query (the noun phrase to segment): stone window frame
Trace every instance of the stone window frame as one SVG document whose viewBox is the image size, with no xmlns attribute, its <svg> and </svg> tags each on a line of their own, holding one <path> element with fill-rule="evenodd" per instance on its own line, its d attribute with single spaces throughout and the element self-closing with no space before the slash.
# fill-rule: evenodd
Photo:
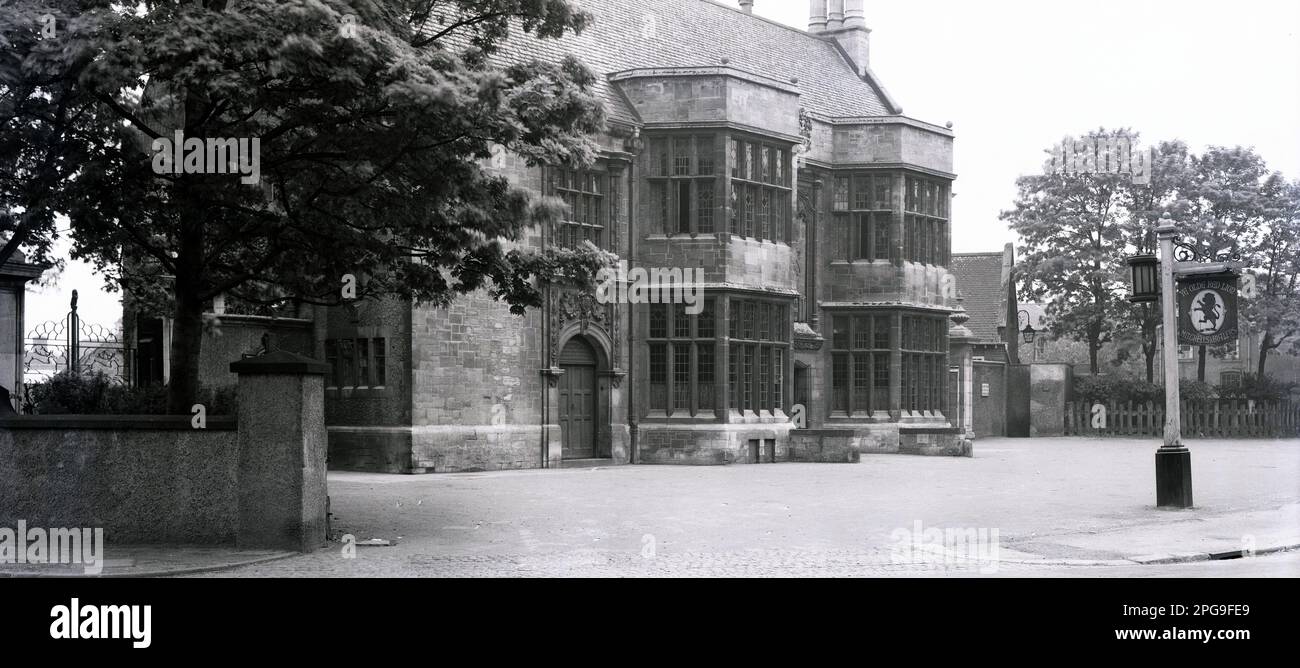
<svg viewBox="0 0 1300 668">
<path fill-rule="evenodd" d="M 793 238 L 793 154 L 791 147 L 750 134 L 731 132 L 724 137 L 727 147 L 727 186 L 729 211 L 727 232 L 732 236 L 776 243 L 789 244 Z"/>
<path fill-rule="evenodd" d="M 574 169 L 562 166 L 549 166 L 544 169 L 544 187 L 547 195 L 561 198 L 568 206 L 568 216 L 556 225 L 553 244 L 562 247 L 575 247 L 585 240 L 589 240 L 599 248 L 609 248 L 609 207 L 606 203 L 608 197 L 612 196 L 611 186 L 613 179 L 607 171 L 600 169 Z"/>
<path fill-rule="evenodd" d="M 890 393 L 894 383 L 891 359 L 896 346 L 895 321 L 899 311 L 870 310 L 866 311 L 842 311 L 832 314 L 830 326 L 831 384 L 829 416 L 835 418 L 870 418 L 875 411 L 888 411 L 890 407 Z M 883 387 L 879 381 L 882 367 L 885 375 Z M 861 388 L 865 388 L 865 400 L 858 396 Z M 860 370 L 865 367 L 866 378 L 859 378 Z M 840 381 L 840 368 L 844 373 L 842 387 Z M 845 330 L 838 329 L 841 323 L 847 323 Z M 844 331 L 843 339 L 837 334 Z"/>
<path fill-rule="evenodd" d="M 649 363 L 647 405 L 652 417 L 695 418 L 716 418 L 716 385 L 718 381 L 718 346 L 719 298 L 705 295 L 703 310 L 698 314 L 685 313 L 686 305 L 669 303 L 648 304 L 646 337 Z M 703 358 L 708 358 L 708 381 L 704 377 Z M 684 365 L 687 379 L 682 384 L 680 371 Z"/>
<path fill-rule="evenodd" d="M 948 347 L 947 333 L 949 320 L 945 314 L 903 313 L 898 336 L 901 359 L 899 374 L 900 408 L 904 411 L 941 413 L 945 407 L 947 395 L 946 389 L 948 365 L 947 359 Z"/>
<path fill-rule="evenodd" d="M 719 168 L 721 153 L 721 135 L 715 132 L 695 131 L 650 134 L 647 138 L 645 179 L 647 184 L 647 204 L 653 227 L 666 236 L 681 235 L 715 235 L 721 214 L 718 192 L 722 180 Z"/>
<path fill-rule="evenodd" d="M 389 371 L 387 363 L 390 356 L 388 348 L 389 336 L 370 337 L 356 336 L 328 337 L 324 342 L 325 360 L 331 369 L 326 379 L 326 390 L 386 390 Z M 364 361 L 356 353 L 363 349 L 366 351 Z M 351 352 L 346 357 L 343 353 L 345 346 Z M 353 384 L 343 384 L 343 380 L 350 380 Z M 381 383 L 370 383 L 378 379 Z"/>
<path fill-rule="evenodd" d="M 852 262 L 892 261 L 894 257 L 895 218 L 894 191 L 899 174 L 898 171 L 856 170 L 835 172 L 832 177 L 832 213 L 837 228 L 846 231 L 845 259 Z"/>
<path fill-rule="evenodd" d="M 791 301 L 747 295 L 730 295 L 728 307 L 728 370 L 730 386 L 729 409 L 738 414 L 750 413 L 756 415 L 763 413 L 775 415 L 785 410 L 789 388 L 786 370 L 791 358 Z"/>
<path fill-rule="evenodd" d="M 903 225 L 904 229 L 903 260 L 927 265 L 949 266 L 951 257 L 949 239 L 950 232 L 950 181 L 909 174 L 904 179 Z"/>
</svg>

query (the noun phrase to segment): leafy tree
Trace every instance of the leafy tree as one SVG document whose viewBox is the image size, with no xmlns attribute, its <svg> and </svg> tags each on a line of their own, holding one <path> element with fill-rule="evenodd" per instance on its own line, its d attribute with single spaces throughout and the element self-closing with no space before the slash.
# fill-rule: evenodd
<svg viewBox="0 0 1300 668">
<path fill-rule="evenodd" d="M 588 281 L 609 258 L 593 249 L 537 250 L 524 243 L 527 229 L 555 221 L 562 205 L 550 198 L 538 199 L 484 168 L 495 147 L 504 147 L 529 165 L 589 163 L 595 156 L 591 135 L 603 126 L 603 111 L 592 91 L 594 76 L 578 61 L 526 62 L 494 57 L 513 34 L 548 40 L 584 29 L 591 17 L 565 0 L 351 0 L 154 0 L 130 10 L 97 2 L 65 3 L 58 8 L 58 35 L 18 45 L 17 68 L 66 86 L 71 100 L 87 106 L 55 160 L 74 176 L 61 181 L 50 201 L 33 200 L 26 211 L 44 223 L 50 212 L 67 211 L 72 221 L 75 257 L 86 258 L 139 301 L 169 308 L 174 319 L 169 411 L 186 413 L 197 392 L 203 304 L 223 293 L 249 303 L 339 304 L 345 277 L 356 277 L 356 299 L 395 297 L 443 305 L 459 294 L 485 288 L 518 313 L 541 302 L 542 285 L 549 280 Z M 249 185 L 235 174 L 179 173 L 157 158 L 177 131 L 194 140 L 258 139 L 261 178 Z M 25 163 L 38 164 L 44 142 L 7 136 L 57 132 L 57 124 L 41 130 L 30 120 L 0 139 L 19 146 Z M 23 231 L 38 248 L 50 230 L 37 224 Z M 31 16 L 49 3 L 23 0 L 21 16 Z"/>
<path fill-rule="evenodd" d="M 1171 208 L 1181 242 L 1190 246 L 1202 258 L 1244 259 L 1259 242 L 1261 225 L 1266 205 L 1261 187 L 1268 173 L 1265 161 L 1254 150 L 1241 147 L 1211 147 L 1200 155 L 1193 157 L 1191 177 L 1182 189 Z M 1204 382 L 1208 347 L 1201 344 L 1198 348 L 1197 380 Z M 1217 347 L 1215 352 L 1224 353 L 1224 347 Z"/>
<path fill-rule="evenodd" d="M 94 56 L 93 50 L 76 48 L 85 41 L 109 3 L 48 0 L 40 2 L 4 2 L 0 16 L 0 266 L 9 261 L 21 248 L 26 250 L 27 260 L 41 264 L 58 264 L 59 258 L 52 257 L 52 245 L 57 238 L 56 222 L 61 186 L 75 179 L 79 169 L 103 143 L 111 142 L 114 132 L 81 81 Z M 50 33 L 63 35 L 61 39 L 46 38 Z"/>
<path fill-rule="evenodd" d="M 1132 182 L 1129 174 L 1107 173 L 1059 173 L 1049 169 L 1042 175 L 1021 176 L 1017 181 L 1018 193 L 1013 208 L 1000 216 L 1022 240 L 1020 275 L 1024 277 L 1023 296 L 1029 300 L 1046 302 L 1048 294 L 1053 297 L 1048 309 L 1053 335 L 1087 342 L 1090 370 L 1094 375 L 1099 372 L 1098 353 L 1112 335 L 1116 320 L 1115 314 L 1124 289 L 1122 266 L 1125 234 L 1123 208 L 1126 183 Z M 1088 135 L 1093 140 L 1100 138 L 1137 138 L 1127 130 L 1108 131 L 1103 128 Z"/>
<path fill-rule="evenodd" d="M 1267 177 L 1261 189 L 1262 225 L 1257 242 L 1248 254 L 1255 280 L 1256 296 L 1242 300 L 1241 318 L 1260 339 L 1256 376 L 1263 379 L 1269 354 L 1286 346 L 1286 351 L 1300 354 L 1300 245 L 1300 182 L 1288 183 L 1277 173 Z"/>
<path fill-rule="evenodd" d="M 1122 221 L 1123 243 L 1129 253 L 1158 255 L 1158 242 L 1155 231 L 1163 214 L 1190 185 L 1192 177 L 1193 157 L 1182 141 L 1165 141 L 1155 147 L 1149 182 L 1145 184 L 1129 183 L 1122 187 L 1124 215 Z M 1132 304 L 1126 300 L 1117 306 L 1116 321 L 1116 342 L 1124 345 L 1118 353 L 1120 363 L 1127 359 L 1129 349 L 1138 349 L 1144 362 L 1147 383 L 1153 383 L 1155 358 L 1159 350 L 1159 329 L 1161 314 L 1158 303 Z"/>
</svg>

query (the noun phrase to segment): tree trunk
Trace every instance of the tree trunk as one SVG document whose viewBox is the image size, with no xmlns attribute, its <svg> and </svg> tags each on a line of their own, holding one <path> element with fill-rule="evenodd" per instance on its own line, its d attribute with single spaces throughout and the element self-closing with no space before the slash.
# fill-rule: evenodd
<svg viewBox="0 0 1300 668">
<path fill-rule="evenodd" d="M 199 364 L 202 340 L 202 304 L 192 290 L 182 290 L 178 280 L 175 298 L 176 303 L 170 353 L 170 378 L 167 389 L 167 411 L 171 414 L 189 414 L 193 405 L 200 402 Z"/>
<path fill-rule="evenodd" d="M 172 414 L 189 414 L 193 405 L 201 402 L 199 361 L 202 347 L 203 323 L 202 279 L 201 263 L 204 257 L 203 212 L 195 198 L 184 196 L 180 199 L 183 210 L 175 264 L 176 268 L 174 287 L 175 309 L 171 350 L 171 371 L 167 394 L 168 412 Z"/>
<path fill-rule="evenodd" d="M 1256 376 L 1261 379 L 1265 377 L 1266 361 L 1270 348 L 1274 345 L 1271 332 L 1266 332 L 1260 344 L 1258 358 L 1257 372 Z"/>
<path fill-rule="evenodd" d="M 1207 347 L 1201 344 L 1198 348 L 1197 380 L 1201 382 L 1205 382 L 1206 359 L 1207 353 Z"/>
</svg>

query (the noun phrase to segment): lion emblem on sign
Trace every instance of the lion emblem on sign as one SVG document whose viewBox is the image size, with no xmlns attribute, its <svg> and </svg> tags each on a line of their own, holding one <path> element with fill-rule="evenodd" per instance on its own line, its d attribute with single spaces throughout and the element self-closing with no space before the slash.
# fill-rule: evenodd
<svg viewBox="0 0 1300 668">
<path fill-rule="evenodd" d="M 1192 304 L 1191 322 L 1197 333 L 1205 335 L 1213 334 L 1219 331 L 1223 324 L 1226 307 L 1223 297 L 1215 290 L 1206 289 L 1197 293 L 1194 298 Z"/>
</svg>

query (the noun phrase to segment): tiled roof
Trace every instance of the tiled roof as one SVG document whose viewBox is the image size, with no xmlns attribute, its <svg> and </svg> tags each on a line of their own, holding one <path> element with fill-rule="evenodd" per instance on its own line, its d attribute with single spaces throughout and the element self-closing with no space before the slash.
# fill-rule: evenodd
<svg viewBox="0 0 1300 668">
<path fill-rule="evenodd" d="M 812 113 L 830 117 L 880 116 L 890 113 L 874 87 L 855 72 L 832 40 L 821 39 L 806 32 L 706 0 L 588 0 L 581 5 L 595 20 L 581 35 L 569 35 L 557 40 L 541 40 L 515 29 L 499 57 L 512 62 L 532 59 L 557 60 L 568 53 L 578 57 L 601 78 L 597 89 L 606 102 L 610 120 L 636 122 L 635 112 L 604 77 L 609 74 L 632 69 L 718 66 L 725 57 L 730 67 L 785 82 L 797 77 L 804 105 Z"/>
<path fill-rule="evenodd" d="M 975 335 L 978 342 L 1001 342 L 997 327 L 1005 321 L 1005 292 L 1002 279 L 1003 253 L 999 252 L 952 254 L 950 270 L 956 280 L 969 320 L 966 325 Z"/>
</svg>

